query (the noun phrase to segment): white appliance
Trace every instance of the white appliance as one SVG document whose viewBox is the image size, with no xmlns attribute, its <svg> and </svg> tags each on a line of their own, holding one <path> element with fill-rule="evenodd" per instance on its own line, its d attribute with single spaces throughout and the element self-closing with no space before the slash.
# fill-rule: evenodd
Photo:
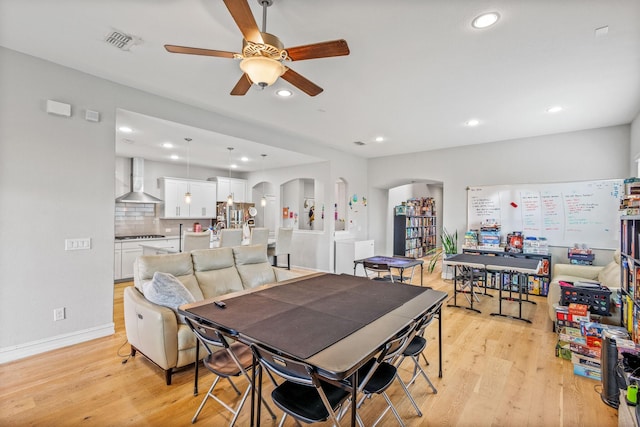
<svg viewBox="0 0 640 427">
<path fill-rule="evenodd" d="M 361 259 L 374 256 L 374 240 L 366 240 L 344 239 L 344 240 L 335 240 L 335 264 L 334 268 L 336 274 L 354 274 L 354 260 Z M 361 275 L 362 271 L 357 271 L 358 275 Z"/>
</svg>

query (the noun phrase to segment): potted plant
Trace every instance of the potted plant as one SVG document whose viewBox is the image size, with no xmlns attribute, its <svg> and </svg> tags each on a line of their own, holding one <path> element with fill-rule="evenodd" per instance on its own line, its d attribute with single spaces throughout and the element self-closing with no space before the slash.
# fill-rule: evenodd
<svg viewBox="0 0 640 427">
<path fill-rule="evenodd" d="M 430 250 L 425 254 L 432 256 L 427 266 L 428 273 L 432 273 L 441 257 L 447 258 L 458 253 L 457 243 L 458 237 L 457 230 L 451 234 L 444 227 L 441 236 L 441 246 Z M 445 271 L 443 268 L 443 278 L 445 278 Z"/>
</svg>

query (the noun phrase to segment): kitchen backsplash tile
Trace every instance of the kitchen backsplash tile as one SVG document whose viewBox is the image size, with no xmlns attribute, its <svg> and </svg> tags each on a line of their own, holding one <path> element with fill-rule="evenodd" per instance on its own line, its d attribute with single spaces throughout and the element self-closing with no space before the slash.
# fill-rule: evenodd
<svg viewBox="0 0 640 427">
<path fill-rule="evenodd" d="M 183 225 L 183 231 L 192 231 L 194 222 L 199 222 L 205 230 L 209 226 L 211 221 L 203 220 L 187 220 L 189 219 L 178 220 L 160 219 L 155 216 L 155 210 L 157 205 L 153 204 L 121 203 L 115 203 L 115 236 L 154 234 L 169 236 L 179 236 L 180 224 Z"/>
</svg>

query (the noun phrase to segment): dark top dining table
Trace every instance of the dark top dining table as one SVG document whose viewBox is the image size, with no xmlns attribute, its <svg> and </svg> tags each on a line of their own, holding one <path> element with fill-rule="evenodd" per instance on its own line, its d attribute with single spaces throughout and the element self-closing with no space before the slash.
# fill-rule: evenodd
<svg viewBox="0 0 640 427">
<path fill-rule="evenodd" d="M 320 375 L 330 380 L 343 380 L 355 374 L 357 369 L 373 357 L 386 342 L 411 322 L 435 307 L 439 310 L 448 293 L 406 284 L 391 284 L 345 274 L 317 273 L 288 281 L 224 295 L 214 300 L 224 300 L 225 308 L 221 308 L 211 299 L 181 306 L 179 312 L 188 317 L 210 324 L 246 344 L 263 344 L 301 360 L 315 367 Z M 439 346 L 441 346 L 441 324 L 439 324 Z M 442 376 L 441 347 L 439 376 Z M 351 420 L 355 423 L 355 413 Z"/>
</svg>

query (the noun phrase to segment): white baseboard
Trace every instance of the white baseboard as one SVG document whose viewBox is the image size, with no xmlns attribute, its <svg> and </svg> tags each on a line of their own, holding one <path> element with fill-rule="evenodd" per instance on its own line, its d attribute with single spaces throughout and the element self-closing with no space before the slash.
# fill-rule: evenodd
<svg viewBox="0 0 640 427">
<path fill-rule="evenodd" d="M 8 347 L 0 348 L 0 364 L 9 362 L 60 348 L 115 334 L 114 323 L 110 323 L 105 325 L 73 332 L 26 343 Z"/>
</svg>

